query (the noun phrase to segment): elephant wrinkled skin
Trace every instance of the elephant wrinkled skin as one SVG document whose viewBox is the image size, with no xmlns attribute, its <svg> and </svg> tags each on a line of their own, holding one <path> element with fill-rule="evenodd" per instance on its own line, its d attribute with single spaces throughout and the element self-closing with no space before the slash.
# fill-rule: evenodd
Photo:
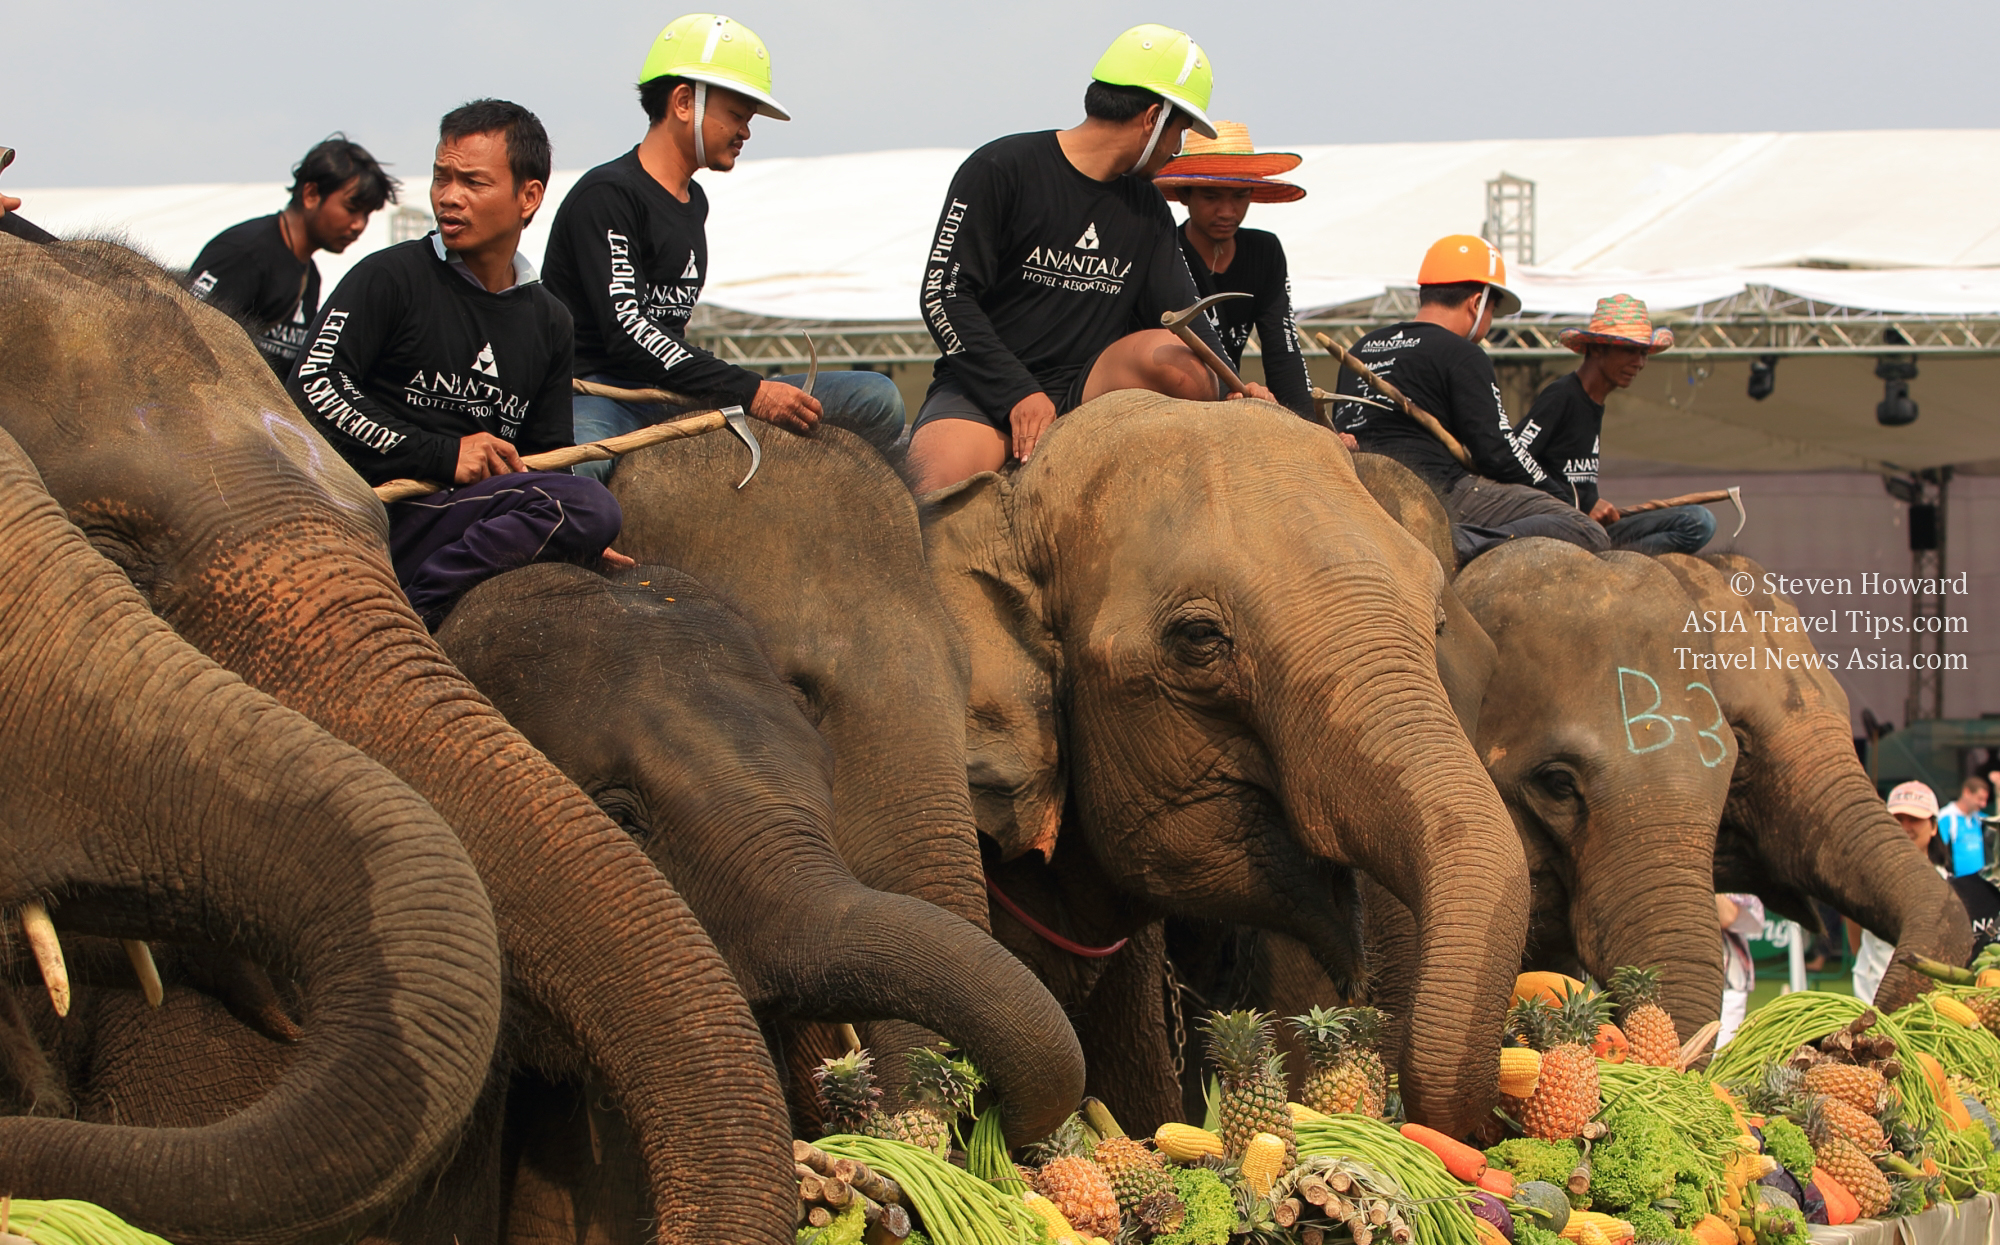
<svg viewBox="0 0 2000 1245">
<path fill-rule="evenodd" d="M 1070 898 L 1064 913 L 1036 918 L 1096 938 L 1138 933 L 1169 912 L 1255 925 L 1299 937 L 1337 981 L 1360 974 L 1355 872 L 1375 876 L 1420 916 L 1420 944 L 1402 1092 L 1412 1116 L 1455 1131 L 1472 1124 L 1493 1099 L 1502 1011 L 1527 930 L 1522 845 L 1439 685 L 1436 650 L 1444 577 L 1434 558 L 1372 501 L 1335 437 L 1274 406 L 1245 400 L 1226 409 L 1129 392 L 1109 395 L 1060 419 L 1027 465 L 1008 477 L 984 475 L 925 499 L 932 571 L 973 655 L 968 730 L 969 770 L 983 826 L 1009 864 L 996 874 L 1010 890 L 1029 853 L 1052 856 L 1057 877 L 1039 893 Z M 1018 922 L 995 920 L 1004 942 L 1026 957 L 1050 952 Z M 1159 1019 L 1159 976 L 1120 986 Z M 1159 939 L 1148 934 L 1120 953 L 1159 957 Z M 1120 974 L 1115 956 L 1099 977 Z"/>
<path fill-rule="evenodd" d="M 124 570 L 162 617 L 206 655 L 380 762 L 425 798 L 460 836 L 490 897 L 506 958 L 508 992 L 534 1033 L 537 1059 L 583 1060 L 603 1073 L 643 1152 L 663 1239 L 714 1239 L 722 1223 L 737 1240 L 790 1241 L 796 1184 L 782 1157 L 789 1132 L 776 1075 L 753 1017 L 708 936 L 643 851 L 496 713 L 440 652 L 401 594 L 387 558 L 385 512 L 366 486 L 307 425 L 238 326 L 184 294 L 164 273 L 108 243 L 28 244 L 0 236 L 0 421 L 35 462 L 53 495 L 96 547 Z"/>
<path fill-rule="evenodd" d="M 52 912 L 63 932 L 215 945 L 271 965 L 298 981 L 306 1006 L 305 1029 L 271 1091 L 231 1118 L 202 1127 L 140 1129 L 118 1105 L 93 1102 L 93 1085 L 63 1085 L 28 1026 L 62 1043 L 107 994 L 137 995 L 129 968 L 116 989 L 93 983 L 87 938 L 73 937 L 69 949 L 77 992 L 68 1021 L 57 1020 L 28 956 L 16 955 L 0 1021 L 10 1087 L 32 1112 L 79 1106 L 81 1118 L 0 1117 L 0 1187 L 19 1196 L 89 1199 L 179 1243 L 341 1240 L 403 1193 L 453 1144 L 483 1082 L 500 1026 L 500 958 L 490 906 L 460 841 L 421 798 L 380 766 L 204 658 L 154 615 L 123 574 L 91 548 L 46 492 L 11 437 L 0 431 L 0 672 L 9 693 L 0 738 L 8 781 L 0 785 L 0 907 L 53 896 Z M 174 1015 L 186 996 L 171 989 L 165 1013 L 141 1013 L 141 1022 Z"/>
</svg>

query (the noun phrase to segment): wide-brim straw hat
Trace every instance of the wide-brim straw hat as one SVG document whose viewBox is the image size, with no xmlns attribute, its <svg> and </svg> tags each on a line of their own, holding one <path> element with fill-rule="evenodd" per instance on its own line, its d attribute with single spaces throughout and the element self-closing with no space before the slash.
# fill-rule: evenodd
<svg viewBox="0 0 2000 1245">
<path fill-rule="evenodd" d="M 1273 175 L 1296 169 L 1303 159 L 1294 153 L 1256 151 L 1245 123 L 1216 121 L 1217 136 L 1211 140 L 1190 132 L 1180 153 L 1170 160 L 1153 180 L 1163 191 L 1205 186 L 1232 188 L 1249 187 L 1257 191 L 1253 202 L 1289 202 L 1305 196 L 1305 189 L 1292 183 L 1273 180 Z"/>
<path fill-rule="evenodd" d="M 1560 332 L 1558 339 L 1563 346 L 1581 354 L 1591 344 L 1642 348 L 1652 355 L 1667 349 L 1674 344 L 1674 336 L 1670 328 L 1653 328 L 1645 302 L 1625 293 L 1599 299 L 1587 329 L 1570 329 Z"/>
</svg>

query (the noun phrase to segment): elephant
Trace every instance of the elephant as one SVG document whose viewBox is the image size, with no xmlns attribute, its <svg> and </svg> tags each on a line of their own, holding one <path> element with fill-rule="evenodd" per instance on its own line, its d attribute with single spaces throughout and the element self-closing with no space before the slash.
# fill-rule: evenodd
<svg viewBox="0 0 2000 1245">
<path fill-rule="evenodd" d="M 0 424 L 21 444 L 70 518 L 132 581 L 162 618 L 204 654 L 382 764 L 429 802 L 461 839 L 489 896 L 503 947 L 516 1046 L 544 1066 L 596 1068 L 631 1123 L 664 1240 L 708 1238 L 726 1221 L 742 1239 L 789 1240 L 796 1201 L 782 1093 L 757 1024 L 715 947 L 682 900 L 628 836 L 510 726 L 444 657 L 400 592 L 387 557 L 384 508 L 295 408 L 236 324 L 190 298 L 154 266 L 108 243 L 30 244 L 0 237 Z"/>
<path fill-rule="evenodd" d="M 642 450 L 621 459 L 609 482 L 626 516 L 618 548 L 641 561 L 672 565 L 723 595 L 752 624 L 769 656 L 833 751 L 833 842 L 855 877 L 868 888 L 921 898 L 987 931 L 991 927 L 967 779 L 965 732 L 967 673 L 965 652 L 929 578 L 915 503 L 894 466 L 858 436 L 823 424 L 811 438 L 764 428 L 762 468 L 741 490 L 743 447 L 721 436 Z M 1004 1105 L 1005 1134 L 1018 1144 L 1044 1136 L 1075 1108 L 1084 1087 L 1084 1062 L 1073 1028 L 1038 997 L 1015 1002 L 1021 1017 L 1037 1016 L 1008 1048 L 989 1044 L 980 1058 Z M 866 1031 L 878 1059 L 930 1039 L 906 1025 L 879 1023 Z M 793 1072 L 809 1067 L 815 1035 L 791 1031 Z"/>
<path fill-rule="evenodd" d="M 1338 984 L 1361 973 L 1356 873 L 1375 877 L 1419 916 L 1419 975 L 1409 1011 L 1414 1040 L 1400 1070 L 1411 1116 L 1458 1132 L 1493 1103 L 1503 1008 L 1527 932 L 1526 866 L 1519 838 L 1456 717 L 1437 674 L 1437 636 L 1445 621 L 1442 567 L 1368 496 L 1339 440 L 1276 406 L 1246 399 L 1226 408 L 1121 391 L 1057 420 L 1029 462 L 1007 475 L 984 474 L 924 498 L 930 569 L 972 655 L 966 727 L 969 777 L 989 850 L 989 879 L 1012 906 L 994 925 L 1003 942 L 1042 971 L 1066 1006 L 1082 1011 L 1093 1089 L 1142 1126 L 1179 1111 L 1163 1020 L 1161 916 L 1176 914 L 1272 928 L 1301 940 Z M 1131 1079 L 1114 1098 L 1105 1078 Z"/>
<path fill-rule="evenodd" d="M 14 1113 L 0 1116 L 0 1188 L 21 1196 L 86 1198 L 178 1243 L 342 1240 L 400 1196 L 453 1145 L 485 1078 L 501 1023 L 500 951 L 492 910 L 464 846 L 426 802 L 384 768 L 201 655 L 154 614 L 131 584 L 64 516 L 13 439 L 0 431 L 0 666 L 9 692 L 0 735 L 9 780 L 0 786 L 0 908 L 47 902 L 68 938 L 75 997 L 59 1009 L 14 953 L 0 991 L 0 1051 Z M 208 1126 L 147 1130 L 93 1106 L 67 1076 L 69 1045 L 85 1014 L 111 997 L 137 998 L 123 955 L 105 972 L 90 949 L 99 938 L 158 940 L 247 954 L 297 980 L 307 1017 L 271 1092 L 239 1114 Z M 175 1015 L 184 992 L 168 989 L 163 1016 Z"/>
<path fill-rule="evenodd" d="M 668 567 L 642 565 L 610 579 L 577 567 L 548 563 L 514 571 L 480 585 L 460 602 L 437 636 L 448 655 L 519 729 L 641 843 L 711 932 L 759 1019 L 857 1021 L 897 1017 L 948 1037 L 984 1069 L 1004 1067 L 1017 1085 L 1023 1070 L 1007 1063 L 1022 1033 L 1065 1033 L 1068 1022 L 1045 988 L 986 932 L 922 899 L 865 887 L 849 871 L 832 843 L 834 755 L 743 619 L 696 579 Z M 1029 1117 L 1074 1104 L 1035 1100 L 1026 1105 Z M 898 1067 L 877 1067 L 883 1082 L 899 1082 Z M 547 1163 L 534 1179 L 552 1184 Z M 547 1211 L 514 1218 L 542 1222 Z"/>
<path fill-rule="evenodd" d="M 1718 658 L 1712 684 L 1734 731 L 1741 754 L 1723 814 L 1716 854 L 1716 888 L 1758 894 L 1774 909 L 1811 930 L 1820 927 L 1811 900 L 1821 900 L 1905 950 L 1961 965 L 1972 955 L 1972 933 L 1964 907 L 1890 815 L 1855 753 L 1847 698 L 1799 622 L 1799 613 L 1787 597 L 1768 591 L 1764 567 L 1740 555 L 1668 555 L 1659 559 L 1692 597 L 1690 622 L 1700 626 L 1702 617 L 1742 621 L 1708 634 Z M 1928 981 L 1898 961 L 1878 988 L 1877 1005 L 1892 1011 L 1928 988 Z"/>
</svg>

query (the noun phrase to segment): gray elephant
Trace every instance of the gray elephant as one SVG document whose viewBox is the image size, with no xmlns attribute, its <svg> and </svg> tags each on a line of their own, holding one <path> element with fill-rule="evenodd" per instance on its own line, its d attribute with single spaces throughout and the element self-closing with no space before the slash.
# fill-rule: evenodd
<svg viewBox="0 0 2000 1245">
<path fill-rule="evenodd" d="M 0 1187 L 20 1196 L 86 1198 L 178 1243 L 300 1241 L 344 1238 L 403 1195 L 454 1143 L 485 1077 L 500 1025 L 500 958 L 492 911 L 463 846 L 427 803 L 382 767 L 203 657 L 154 614 L 131 585 L 64 517 L 11 437 L 0 431 L 0 671 L 9 692 L 0 738 L 8 781 L 0 785 L 0 908 L 47 903 L 67 938 L 73 995 L 61 1020 L 29 956 L 13 954 L 0 995 L 0 1048 L 13 1114 L 0 1116 Z M 91 945 L 110 938 L 171 944 L 220 948 L 281 967 L 299 982 L 308 1020 L 260 1100 L 223 1122 L 145 1130 L 73 1077 L 76 1040 L 106 1003 L 119 998 L 162 1038 L 177 1028 L 187 993 L 168 988 L 161 1011 L 146 1012 L 125 958 L 111 942 L 110 965 L 99 964 Z"/>
<path fill-rule="evenodd" d="M 1008 477 L 982 476 L 926 499 L 930 568 L 973 656 L 967 737 L 975 806 L 994 845 L 989 874 L 1013 907 L 994 923 L 1003 942 L 1048 974 L 1060 999 L 1099 1014 L 1081 1024 L 1093 1073 L 1140 1078 L 1102 1092 L 1143 1124 L 1180 1109 L 1165 1051 L 1157 919 L 1172 912 L 1277 929 L 1301 940 L 1337 981 L 1361 974 L 1355 874 L 1375 876 L 1419 916 L 1419 975 L 1409 1011 L 1416 1040 L 1400 1071 L 1411 1114 L 1453 1131 L 1471 1124 L 1493 1100 L 1501 1014 L 1526 933 L 1526 873 L 1519 839 L 1457 721 L 1436 672 L 1444 577 L 1435 559 L 1369 497 L 1337 439 L 1269 404 L 1204 405 L 1120 392 L 1060 419 L 1027 465 Z M 1117 1067 L 1112 1035 L 1148 1056 Z"/>
<path fill-rule="evenodd" d="M 427 800 L 462 839 L 492 903 L 518 1016 L 516 1046 L 547 1067 L 595 1067 L 632 1124 L 664 1239 L 708 1238 L 716 1222 L 736 1223 L 745 1239 L 789 1240 L 797 1189 L 782 1155 L 789 1133 L 781 1092 L 755 1020 L 705 931 L 643 852 L 487 703 L 443 656 L 401 595 L 388 562 L 384 509 L 300 416 L 236 325 L 188 297 L 160 270 L 106 243 L 35 245 L 0 236 L 0 422 L 38 466 L 51 493 L 97 548 L 122 568 L 163 618 L 206 655 L 386 766 Z"/>
<path fill-rule="evenodd" d="M 767 654 L 833 752 L 833 841 L 854 876 L 869 888 L 922 898 L 986 931 L 990 925 L 977 832 L 966 782 L 965 719 L 967 668 L 963 647 L 928 575 L 916 504 L 894 468 L 857 436 L 824 425 L 810 438 L 762 428 L 763 466 L 749 485 L 737 490 L 747 454 L 741 445 L 723 436 L 643 450 L 621 460 L 609 483 L 626 516 L 618 547 L 635 558 L 677 567 L 723 595 L 755 629 Z M 982 1053 L 1006 1109 L 1007 1136 L 1019 1143 L 1041 1136 L 1073 1109 L 1083 1090 L 1084 1064 L 1071 1025 L 1049 1017 L 1020 1029 L 1011 1050 Z M 823 1027 L 790 1031 L 785 1041 L 798 1113 L 810 1120 L 802 1076 L 835 1036 Z M 930 1039 L 906 1024 L 878 1023 L 865 1031 L 871 1049 L 892 1062 L 897 1051 Z"/>
<path fill-rule="evenodd" d="M 1972 952 L 1972 932 L 1963 905 L 1896 824 L 1854 752 L 1847 698 L 1812 644 L 1791 601 L 1766 590 L 1765 568 L 1744 557 L 1669 555 L 1658 560 L 1684 584 L 1695 611 L 1743 621 L 1743 629 L 1718 630 L 1709 636 L 1721 661 L 1711 678 L 1742 752 L 1722 820 L 1716 855 L 1716 888 L 1756 893 L 1777 911 L 1814 930 L 1820 924 L 1809 900 L 1821 900 L 1905 950 L 1963 965 Z M 1877 1004 L 1892 1010 L 1917 996 L 1929 983 L 1902 964 L 1893 964 L 1878 990 Z"/>
<path fill-rule="evenodd" d="M 1036 1081 L 1046 1062 L 1023 1033 L 1067 1039 L 1067 1060 L 1081 1062 L 1067 1020 L 1047 989 L 982 929 L 921 899 L 870 888 L 857 881 L 832 843 L 834 755 L 743 619 L 694 578 L 669 568 L 643 565 L 613 581 L 576 567 L 546 564 L 508 573 L 470 592 L 438 634 L 443 648 L 517 727 L 633 835 L 688 901 L 714 938 L 760 1020 L 909 1021 L 959 1044 L 1003 1091 L 1002 1102 L 1024 1139 L 1052 1126 L 1076 1106 L 1067 1086 Z"/>
</svg>

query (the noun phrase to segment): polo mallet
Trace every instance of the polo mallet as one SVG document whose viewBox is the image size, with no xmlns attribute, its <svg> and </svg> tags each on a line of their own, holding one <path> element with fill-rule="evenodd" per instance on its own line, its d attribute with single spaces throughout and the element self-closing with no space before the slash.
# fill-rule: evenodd
<svg viewBox="0 0 2000 1245">
<path fill-rule="evenodd" d="M 522 457 L 523 467 L 528 470 L 556 470 L 585 462 L 609 460 L 649 445 L 697 436 L 727 427 L 749 446 L 753 455 L 750 471 L 736 487 L 740 490 L 756 473 L 761 463 L 761 449 L 742 407 L 732 406 L 699 413 L 679 420 L 648 426 L 624 435 Z M 397 479 L 375 487 L 374 492 L 385 504 L 426 496 L 452 487 L 428 481 Z M 616 390 L 602 396 L 647 392 Z"/>
<path fill-rule="evenodd" d="M 1618 507 L 1622 516 L 1682 506 L 1722 501 L 1729 501 L 1738 515 L 1738 522 L 1730 538 L 1734 539 L 1743 529 L 1747 521 L 1747 516 L 1742 499 L 1740 486 L 1732 486 L 1726 489 L 1697 492 L 1665 499 L 1652 500 L 1627 507 Z"/>
<path fill-rule="evenodd" d="M 1437 418 L 1414 403 L 1393 385 L 1381 378 L 1326 334 L 1315 331 L 1313 336 L 1328 352 L 1336 356 L 1344 367 L 1358 375 L 1371 387 L 1387 396 L 1399 408 L 1438 439 L 1459 463 L 1469 471 L 1475 470 L 1469 454 L 1464 447 L 1442 424 Z M 1370 405 L 1381 405 L 1342 395 L 1340 402 L 1360 401 Z"/>
<path fill-rule="evenodd" d="M 1221 292 L 1201 299 L 1182 311 L 1161 313 L 1161 325 L 1179 337 L 1209 368 L 1232 393 L 1243 394 L 1247 392 L 1245 385 L 1232 367 L 1199 338 L 1190 326 L 1195 317 L 1205 312 L 1207 308 L 1221 301 L 1253 297 L 1247 292 Z"/>
</svg>

